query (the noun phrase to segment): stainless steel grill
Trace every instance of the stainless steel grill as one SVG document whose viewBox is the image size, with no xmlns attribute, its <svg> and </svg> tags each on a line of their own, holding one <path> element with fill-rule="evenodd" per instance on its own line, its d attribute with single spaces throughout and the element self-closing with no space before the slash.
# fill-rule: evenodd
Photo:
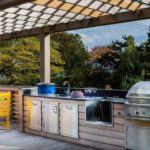
<svg viewBox="0 0 150 150">
<path fill-rule="evenodd" d="M 129 119 L 139 120 L 150 121 L 150 81 L 142 81 L 137 83 L 132 87 L 131 88 L 127 94 L 126 98 L 127 98 L 128 101 L 127 101 L 125 105 L 126 105 L 126 118 Z"/>
<path fill-rule="evenodd" d="M 150 124 L 150 81 L 144 81 L 136 83 L 132 88 L 131 88 L 127 94 L 126 99 L 127 97 L 127 101 L 125 105 L 126 107 L 126 118 L 128 121 L 128 123 L 126 125 L 126 148 L 134 150 L 149 150 L 150 146 L 150 128 L 144 126 L 143 121 L 147 124 Z M 140 126 L 130 123 L 129 119 L 132 119 L 131 123 L 132 122 L 136 121 L 134 120 L 139 120 L 138 122 L 139 124 L 142 123 Z"/>
</svg>

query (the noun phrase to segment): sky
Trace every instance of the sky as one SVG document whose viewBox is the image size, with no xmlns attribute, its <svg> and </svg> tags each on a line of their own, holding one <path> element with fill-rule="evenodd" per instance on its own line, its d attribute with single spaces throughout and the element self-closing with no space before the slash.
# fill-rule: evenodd
<svg viewBox="0 0 150 150">
<path fill-rule="evenodd" d="M 150 23 L 150 19 L 146 20 L 136 21 L 133 22 L 117 24 L 104 26 L 96 27 L 89 28 L 76 30 L 70 31 L 69 32 L 74 34 L 77 33 L 81 36 L 82 40 L 89 51 L 94 47 L 97 46 L 103 46 L 111 43 L 111 42 L 116 39 L 121 40 L 123 35 L 129 36 L 127 35 L 131 35 L 135 37 L 136 44 L 139 45 L 139 44 L 147 39 L 147 33 L 149 29 Z"/>
</svg>

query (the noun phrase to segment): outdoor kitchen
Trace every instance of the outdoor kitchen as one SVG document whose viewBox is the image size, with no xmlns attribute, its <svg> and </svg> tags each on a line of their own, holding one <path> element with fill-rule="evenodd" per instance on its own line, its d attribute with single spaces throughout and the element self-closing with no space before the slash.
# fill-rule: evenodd
<svg viewBox="0 0 150 150">
<path fill-rule="evenodd" d="M 150 59 L 149 55 L 150 43 L 150 26 L 148 31 L 137 24 L 138 30 L 133 30 L 135 22 L 128 25 L 126 33 L 134 32 L 143 31 L 148 37 L 144 36 L 140 42 L 133 35 L 124 36 L 123 28 L 130 22 L 150 19 L 150 0 L 86 0 L 2 0 L 0 3 L 0 83 L 5 85 L 0 85 L 0 149 L 5 150 L 66 150 L 70 149 L 74 150 L 78 149 L 85 150 L 150 150 Z M 101 45 L 97 45 L 89 51 L 88 46 L 84 45 L 83 38 L 90 43 L 99 41 Z M 98 33 L 98 28 L 94 28 L 93 33 L 91 31 L 91 27 L 101 27 L 102 29 L 101 33 Z M 81 36 L 75 30 L 89 28 L 89 34 L 85 31 L 78 31 Z M 113 39 L 109 45 L 106 41 L 112 37 Z M 115 41 L 116 35 L 123 36 Z M 143 26 L 150 23 L 144 22 Z M 119 24 L 121 28 L 114 25 Z M 108 26 L 112 25 L 114 30 Z M 105 30 L 101 26 L 106 26 Z M 123 34 L 118 34 L 121 30 Z M 102 39 L 106 36 L 106 39 Z"/>
<path fill-rule="evenodd" d="M 128 92 L 128 93 L 120 91 L 120 97 L 117 97 L 117 91 L 110 90 L 109 93 L 99 92 L 104 94 L 101 96 L 88 95 L 84 96 L 83 94 L 75 95 L 71 94 L 65 96 L 65 94 L 47 95 L 39 95 L 34 92 L 36 91 L 32 89 L 30 94 L 25 94 L 23 107 L 24 111 L 23 115 L 24 121 L 24 132 L 35 134 L 46 137 L 52 138 L 96 148 L 121 150 L 126 148 L 130 149 L 141 150 L 148 150 L 150 145 L 149 140 L 150 132 L 149 128 L 150 124 L 149 120 L 150 116 L 149 97 L 150 81 L 141 81 L 134 85 Z M 87 89 L 90 94 L 94 90 L 91 88 L 85 89 L 87 95 Z M 76 90 L 70 93 L 80 93 Z M 107 97 L 105 94 L 109 95 L 111 97 Z"/>
</svg>

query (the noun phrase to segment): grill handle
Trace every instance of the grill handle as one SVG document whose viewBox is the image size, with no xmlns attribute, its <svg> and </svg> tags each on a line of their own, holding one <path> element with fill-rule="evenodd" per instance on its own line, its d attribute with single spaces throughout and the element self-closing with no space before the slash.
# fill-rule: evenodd
<svg viewBox="0 0 150 150">
<path fill-rule="evenodd" d="M 143 104 L 133 103 L 125 102 L 125 105 L 128 106 L 132 106 L 145 107 L 150 107 L 150 104 Z"/>
</svg>

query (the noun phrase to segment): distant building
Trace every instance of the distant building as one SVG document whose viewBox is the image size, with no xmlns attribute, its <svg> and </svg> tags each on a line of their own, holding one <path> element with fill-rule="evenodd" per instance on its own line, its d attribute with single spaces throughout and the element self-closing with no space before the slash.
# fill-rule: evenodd
<svg viewBox="0 0 150 150">
<path fill-rule="evenodd" d="M 115 56 L 116 52 L 109 47 L 105 46 L 99 47 L 101 46 L 96 46 L 98 47 L 94 47 L 90 53 L 90 61 L 92 65 L 92 69 L 95 70 L 106 70 L 112 72 L 114 68 L 114 64 Z"/>
</svg>

